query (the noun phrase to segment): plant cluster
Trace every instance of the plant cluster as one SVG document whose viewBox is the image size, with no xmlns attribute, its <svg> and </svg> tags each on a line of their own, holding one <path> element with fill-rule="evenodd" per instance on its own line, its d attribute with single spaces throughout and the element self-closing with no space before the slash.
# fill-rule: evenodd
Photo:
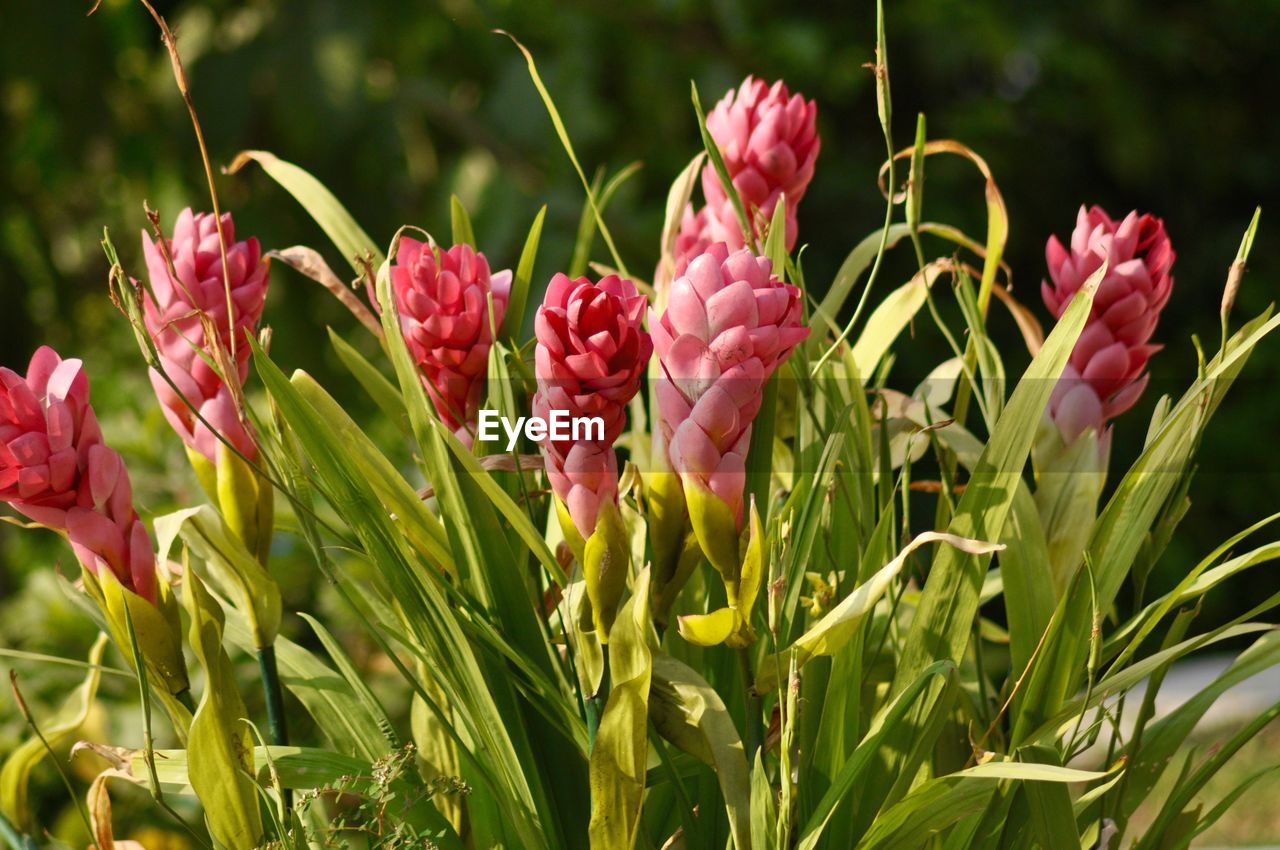
<svg viewBox="0 0 1280 850">
<path fill-rule="evenodd" d="M 495 271 L 462 204 L 454 199 L 449 245 L 416 226 L 393 233 L 385 252 L 310 173 L 265 151 L 245 151 L 230 170 L 255 162 L 301 203 L 353 268 L 348 287 L 314 248 L 264 251 L 219 208 L 209 161 L 212 213 L 182 212 L 169 233 L 150 211 L 144 278 L 130 278 L 107 237 L 111 292 L 135 333 L 159 400 L 209 501 L 141 522 L 123 459 L 102 442 L 84 364 L 40 348 L 24 374 L 0 368 L 0 498 L 29 523 L 65 535 L 83 570 L 67 587 L 132 666 L 147 735 L 137 750 L 85 744 L 110 758 L 83 810 L 97 846 L 114 847 L 108 782 L 139 784 L 200 843 L 219 848 L 347 846 L 469 848 L 1116 847 L 1185 847 L 1225 812 L 1249 783 L 1206 808 L 1196 795 L 1225 761 L 1279 713 L 1278 704 L 1183 772 L 1144 835 L 1128 829 L 1199 719 L 1228 687 L 1280 661 L 1271 596 L 1218 628 L 1194 630 L 1199 599 L 1237 574 L 1278 557 L 1280 547 L 1251 541 L 1276 515 L 1232 535 L 1166 593 L 1147 599 L 1145 581 L 1188 509 L 1196 452 L 1210 420 L 1256 346 L 1280 321 L 1268 311 L 1233 330 L 1229 319 L 1257 222 L 1256 216 L 1227 279 L 1217 351 L 1197 347 L 1197 373 L 1183 396 L 1158 399 L 1137 458 L 1112 458 L 1111 431 L 1144 393 L 1160 312 L 1174 293 L 1174 246 L 1158 216 L 1082 207 L 1069 239 L 1048 238 L 1042 298 L 1054 322 L 1049 334 L 1013 295 L 1002 255 L 1010 221 L 987 163 L 957 141 L 929 138 L 920 115 L 913 146 L 896 148 L 882 14 L 874 71 L 884 147 L 885 222 L 855 247 L 824 294 L 806 282 L 796 209 L 819 170 L 818 105 L 784 85 L 749 78 L 706 113 L 692 92 L 704 147 L 672 184 L 652 282 L 630 273 L 607 230 L 607 188 L 586 180 L 561 117 L 528 52 L 528 70 L 586 190 L 582 256 L 598 232 L 610 256 L 584 273 L 533 279 L 544 218 L 540 213 L 512 270 Z M 334 352 L 404 442 L 382 446 L 304 369 L 288 374 L 272 359 L 263 313 L 273 261 L 329 288 L 362 325 L 359 340 L 328 333 Z M 270 568 L 275 536 L 299 540 L 412 702 L 407 718 L 390 710 L 326 623 L 299 612 L 313 636 L 299 643 L 282 634 L 283 600 Z M 988 228 L 981 239 L 924 216 L 925 166 L 933 156 L 963 156 L 982 176 Z M 28 717 L 35 737 L 3 766 L 3 835 L 17 848 L 36 843 L 23 795 L 30 769 L 80 724 Z M 1216 642 L 1248 639 L 1236 662 L 1187 703 L 1157 719 L 1153 699 L 1170 664 Z M 481 410 L 599 418 L 602 431 L 513 446 L 476 439 Z M 912 328 L 939 332 L 953 353 L 915 387 L 898 385 L 893 356 Z M 1027 363 L 1015 381 L 987 331 L 996 301 L 1021 331 Z M 255 657 L 267 706 L 265 734 L 249 715 L 233 658 Z M 882 259 L 899 244 L 915 252 L 912 279 L 883 292 Z M 73 721 L 93 700 L 105 637 L 67 711 Z M 157 706 L 181 747 L 157 751 L 150 733 Z M 288 711 L 306 712 L 319 737 L 292 741 Z M 204 824 L 185 822 L 168 799 L 197 797 Z M 158 16 L 186 102 L 193 103 L 171 33 Z M 1145 681 L 1141 705 L 1124 707 L 1126 692 Z M 1079 761 L 1096 744 L 1106 751 L 1099 765 Z"/>
</svg>

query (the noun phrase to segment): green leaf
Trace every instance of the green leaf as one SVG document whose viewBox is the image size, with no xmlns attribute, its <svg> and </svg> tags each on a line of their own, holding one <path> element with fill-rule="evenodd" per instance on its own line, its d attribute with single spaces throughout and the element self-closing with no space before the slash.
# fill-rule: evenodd
<svg viewBox="0 0 1280 850">
<path fill-rule="evenodd" d="M 1110 774 L 1039 764 L 1002 761 L 993 761 L 923 782 L 904 798 L 878 817 L 872 827 L 857 846 L 864 850 L 896 848 L 907 850 L 928 846 L 928 839 L 965 817 L 982 811 L 995 788 L 996 781 L 1005 780 L 1066 783 L 1091 782 L 1106 778 Z"/>
<path fill-rule="evenodd" d="M 331 396 L 305 372 L 296 371 L 290 381 L 300 396 L 322 417 L 344 443 L 357 467 L 375 491 L 388 512 L 395 515 L 404 535 L 427 560 L 446 572 L 456 572 L 456 566 L 448 545 L 447 535 L 439 520 L 426 506 L 416 492 Z"/>
<path fill-rule="evenodd" d="M 301 611 L 298 615 L 310 625 L 344 679 L 350 691 L 360 703 L 364 714 L 374 719 L 390 747 L 397 749 L 400 745 L 399 737 L 393 727 L 384 707 L 365 682 L 339 642 L 317 619 Z"/>
<path fill-rule="evenodd" d="M 667 288 L 675 275 L 675 260 L 674 253 L 676 241 L 681 228 L 683 214 L 691 199 L 700 174 L 705 152 L 698 152 L 679 174 L 668 191 L 661 240 L 661 254 L 654 282 L 655 298 L 654 309 L 660 314 L 666 307 Z"/>
<path fill-rule="evenodd" d="M 914 701 L 934 677 L 949 677 L 955 673 L 955 665 L 948 661 L 939 661 L 927 668 L 918 679 L 890 702 L 876 717 L 864 738 L 846 761 L 810 817 L 800 837 L 798 850 L 815 850 L 838 803 L 854 790 L 878 756 L 885 737 L 900 724 Z"/>
<path fill-rule="evenodd" d="M 744 244 L 751 246 L 757 242 L 749 211 L 745 207 L 742 199 L 733 183 L 718 147 L 708 128 L 706 115 L 702 106 L 696 84 L 691 81 L 691 97 L 697 118 L 699 129 L 707 155 L 726 195 L 731 201 L 742 229 Z"/>
<path fill-rule="evenodd" d="M 210 579 L 220 592 L 233 600 L 238 608 L 247 614 L 256 650 L 272 646 L 280 627 L 282 602 L 278 585 L 253 554 L 248 551 L 242 541 L 231 533 L 217 512 L 208 505 L 192 508 L 157 517 L 154 523 L 161 560 L 167 558 L 175 538 L 180 536 L 189 548 L 204 561 Z"/>
<path fill-rule="evenodd" d="M 453 244 L 465 244 L 475 248 L 477 245 L 472 225 L 467 211 L 460 198 L 455 194 L 450 195 L 450 206 Z"/>
<path fill-rule="evenodd" d="M 184 575 L 184 606 L 191 620 L 189 640 L 206 678 L 204 693 L 192 720 L 188 740 L 188 773 L 190 785 L 203 804 L 210 833 L 218 843 L 232 850 L 252 850 L 258 846 L 263 830 L 256 787 L 251 734 L 245 723 L 247 712 L 236 684 L 234 670 L 222 647 L 223 614 L 195 572 Z"/>
<path fill-rule="evenodd" d="M 590 254 L 596 231 L 595 220 L 596 210 L 603 215 L 611 199 L 618 189 L 642 167 L 639 161 L 631 163 L 618 172 L 601 187 L 605 172 L 603 168 L 599 169 L 591 185 L 591 195 L 596 198 L 594 208 L 590 196 L 582 210 L 567 275 L 571 278 L 576 278 L 586 273 L 590 260 Z"/>
<path fill-rule="evenodd" d="M 731 830 L 737 850 L 752 850 L 751 803 L 752 793 L 744 747 L 732 718 L 718 693 L 693 668 L 659 651 L 652 657 L 652 687 L 649 698 L 651 716 L 656 729 L 663 738 L 713 768 L 723 796 Z"/>
<path fill-rule="evenodd" d="M 28 785 L 31 772 L 49 753 L 48 748 L 57 748 L 69 740 L 86 721 L 93 706 L 101 676 L 101 664 L 108 640 L 107 634 L 100 633 L 89 650 L 88 657 L 89 668 L 82 682 L 64 701 L 54 716 L 41 721 L 39 728 L 45 740 L 33 735 L 14 748 L 0 768 L 0 812 L 24 831 L 29 831 L 32 826 L 28 801 Z"/>
<path fill-rule="evenodd" d="M 999 539 L 1030 451 L 1033 436 L 1057 380 L 1090 313 L 1094 293 L 1106 270 L 1104 264 L 1085 282 L 1020 381 L 974 469 L 947 531 L 953 535 L 974 539 Z M 952 547 L 944 547 L 937 552 L 903 649 L 903 658 L 895 676 L 895 692 L 914 680 L 931 661 L 946 657 L 958 662 L 969 640 L 985 565 L 975 556 Z"/>
<path fill-rule="evenodd" d="M 277 636 L 274 646 L 283 684 L 304 707 L 328 742 L 340 754 L 372 762 L 390 753 L 389 743 L 380 726 L 380 718 L 370 713 L 366 704 L 356 696 L 349 685 L 333 668 L 322 662 L 309 650 L 283 637 Z M 224 634 L 230 643 L 249 653 L 256 651 L 245 613 L 224 605 L 227 618 Z"/>
<path fill-rule="evenodd" d="M 234 173 L 250 161 L 256 162 L 275 180 L 293 196 L 321 227 L 359 276 L 367 271 L 360 258 L 371 258 L 371 266 L 376 269 L 384 260 L 376 243 L 364 232 L 334 195 L 319 181 L 305 170 L 266 151 L 247 150 L 238 153 L 228 168 L 228 173 Z"/>
<path fill-rule="evenodd" d="M 408 436 L 408 428 L 403 401 L 397 389 L 383 374 L 360 353 L 330 327 L 328 332 L 331 343 L 339 358 L 374 402 L 384 417 L 395 425 Z"/>
<path fill-rule="evenodd" d="M 1004 547 L 999 545 L 937 532 L 923 532 L 912 540 L 897 556 L 847 596 L 787 649 L 779 653 L 776 662 L 769 660 L 762 664 L 756 687 L 763 693 L 777 686 L 775 671 L 794 656 L 797 667 L 801 668 L 814 657 L 833 655 L 851 639 L 864 617 L 872 611 L 894 581 L 913 553 L 922 546 L 932 542 L 944 543 L 961 552 L 975 556 L 992 553 Z"/>
<path fill-rule="evenodd" d="M 940 260 L 929 264 L 907 283 L 887 295 L 870 315 L 853 348 L 853 356 L 859 374 L 869 379 L 902 331 L 906 329 L 927 300 L 929 292 L 939 275 L 948 269 L 949 261 Z"/>
<path fill-rule="evenodd" d="M 896 224 L 889 228 L 887 240 L 882 229 L 877 230 L 862 239 L 847 256 L 838 270 L 822 302 L 813 312 L 810 324 L 816 332 L 813 337 L 816 345 L 828 329 L 838 329 L 835 323 L 856 282 L 871 266 L 879 252 L 882 240 L 886 242 L 885 250 L 892 249 L 899 242 L 910 235 L 910 228 L 904 224 Z M 862 371 L 861 375 L 870 376 L 870 371 Z"/>
<path fill-rule="evenodd" d="M 536 216 L 526 239 L 513 279 L 503 324 L 499 332 L 499 338 L 518 340 L 521 333 L 545 216 L 547 208 L 545 203 Z"/>
<path fill-rule="evenodd" d="M 585 190 L 598 227 L 608 247 L 615 265 L 623 277 L 630 277 L 614 243 L 612 236 L 603 218 L 601 206 L 597 201 L 595 195 L 575 152 L 561 116 L 541 78 L 532 55 L 513 35 L 502 30 L 495 30 L 497 34 L 504 35 L 511 39 L 525 58 L 531 79 L 541 98 L 556 131 L 558 137 L 578 175 Z"/>
<path fill-rule="evenodd" d="M 637 576 L 632 595 L 619 612 L 608 651 L 613 683 L 590 758 L 591 812 L 589 831 L 592 850 L 632 850 L 639 832 L 648 758 L 647 720 L 653 654 L 650 647 L 649 576 L 647 567 Z"/>
</svg>

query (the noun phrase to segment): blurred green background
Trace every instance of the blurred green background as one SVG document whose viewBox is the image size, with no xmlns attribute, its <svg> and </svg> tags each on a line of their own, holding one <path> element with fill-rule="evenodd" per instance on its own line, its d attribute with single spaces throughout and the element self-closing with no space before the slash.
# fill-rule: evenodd
<svg viewBox="0 0 1280 850">
<path fill-rule="evenodd" d="M 608 219 L 624 258 L 643 277 L 654 265 L 666 189 L 700 145 L 687 91 L 692 78 L 709 104 L 748 73 L 785 80 L 819 102 L 822 156 L 799 215 L 810 287 L 822 290 L 849 249 L 883 219 L 875 178 L 883 153 L 871 77 L 875 13 L 871 3 L 780 4 L 750 0 L 635 2 L 352 2 L 345 0 L 156 2 L 176 29 L 213 160 L 224 165 L 242 148 L 265 148 L 307 168 L 329 186 L 379 242 L 407 222 L 447 236 L 449 195 L 456 192 L 470 209 L 482 247 L 497 268 L 513 265 L 535 210 L 550 205 L 536 280 L 567 265 L 583 195 L 515 47 L 491 29 L 508 29 L 532 49 L 588 171 L 644 163 L 609 208 Z M 1163 215 L 1178 253 L 1175 292 L 1157 335 L 1168 347 L 1154 362 L 1154 387 L 1178 393 L 1195 373 L 1191 334 L 1216 342 L 1221 284 L 1255 204 L 1269 208 L 1235 315 L 1256 314 L 1272 300 L 1280 270 L 1273 234 L 1280 225 L 1280 117 L 1272 100 L 1280 82 L 1273 46 L 1280 42 L 1280 2 L 1269 0 L 1079 3 L 982 0 L 893 0 L 887 3 L 896 142 L 909 144 L 917 110 L 927 113 L 930 136 L 958 138 L 988 158 L 1013 220 L 1008 252 L 1018 296 L 1038 311 L 1045 237 L 1069 234 L 1079 203 L 1101 203 L 1117 216 L 1134 207 Z M 0 363 L 21 369 L 40 342 L 86 359 L 109 437 L 129 460 L 143 509 L 162 510 L 192 495 L 192 476 L 152 397 L 129 330 L 107 298 L 101 228 L 109 226 L 129 271 L 143 272 L 138 238 L 144 198 L 170 223 L 182 206 L 208 207 L 198 152 L 154 25 L 136 1 L 108 0 L 89 18 L 89 2 L 8 0 L 0 12 Z M 1280 478 L 1274 438 L 1280 419 L 1280 347 L 1271 342 L 1254 360 L 1209 433 L 1191 514 L 1155 582 L 1161 586 L 1232 532 L 1276 509 Z M 0 644 L 80 653 L 89 642 L 87 623 L 60 601 L 49 567 L 72 559 L 51 536 L 0 530 Z M 319 288 L 277 265 L 267 310 L 276 358 L 344 387 L 322 331 L 327 323 L 359 337 L 351 318 Z M 217 184 L 242 238 L 255 233 L 266 247 L 312 244 L 345 276 L 345 264 L 294 201 L 253 166 Z M 942 160 L 928 169 L 926 217 L 983 232 L 982 186 L 967 164 Z M 907 389 L 944 353 L 935 332 L 923 325 L 895 383 Z M 1215 620 L 1280 583 L 1264 569 L 1213 597 Z M 1114 463 L 1127 465 L 1141 440 L 1154 392 L 1117 429 Z M 1011 373 L 1027 362 L 1005 313 L 995 315 Z M 904 255 L 890 264 L 885 284 L 905 281 L 912 262 Z"/>
</svg>

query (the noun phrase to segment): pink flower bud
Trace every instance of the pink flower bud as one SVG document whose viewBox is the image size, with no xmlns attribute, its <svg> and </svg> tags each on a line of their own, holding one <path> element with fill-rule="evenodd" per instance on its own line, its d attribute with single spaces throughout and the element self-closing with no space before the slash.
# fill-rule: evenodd
<svg viewBox="0 0 1280 850">
<path fill-rule="evenodd" d="M 392 286 L 406 344 L 421 370 L 424 386 L 443 422 L 469 446 L 483 392 L 492 337 L 488 301 L 491 294 L 493 302 L 492 327 L 500 326 L 504 318 L 512 276 L 510 270 L 492 274 L 485 256 L 464 243 L 443 251 L 414 239 L 402 236 L 391 273 Z"/>
<path fill-rule="evenodd" d="M 709 490 L 727 505 L 740 526 L 742 520 L 746 457 L 753 421 L 759 410 L 764 384 L 797 344 L 806 338 L 810 330 L 802 323 L 801 291 L 771 275 L 771 262 L 744 249 L 730 254 L 726 244 L 715 244 L 689 263 L 686 273 L 674 281 L 666 311 L 661 318 L 651 314 L 650 326 L 662 373 L 656 386 L 661 430 L 673 469 L 685 480 Z"/>
<path fill-rule="evenodd" d="M 119 455 L 106 446 L 89 399 L 89 385 L 80 360 L 64 360 L 50 348 L 44 346 L 34 353 L 25 378 L 6 368 L 0 368 L 0 499 L 37 523 L 67 535 L 80 562 L 96 575 L 105 564 L 119 579 L 121 584 L 154 603 L 155 599 L 155 557 L 148 534 L 134 510 L 129 476 Z"/>
<path fill-rule="evenodd" d="M 235 364 L 241 384 L 247 378 L 251 349 L 245 336 L 255 333 L 263 312 L 268 284 L 269 260 L 263 257 L 257 238 L 236 242 L 231 213 L 221 214 L 228 273 L 224 278 L 216 221 L 211 214 L 195 213 L 189 208 L 182 211 L 164 248 L 144 232 L 141 238 L 151 286 L 143 297 L 144 323 L 158 350 L 164 371 L 178 388 L 178 393 L 153 369 L 150 378 L 169 423 L 188 446 L 216 464 L 218 436 L 189 409 L 193 406 L 212 427 L 249 459 L 257 457 L 256 442 L 238 416 L 232 392 L 213 366 L 212 341 L 207 338 L 202 314 L 216 331 L 218 345 L 230 356 L 234 334 Z M 227 278 L 230 283 L 231 318 L 228 322 Z"/>
<path fill-rule="evenodd" d="M 618 474 L 613 446 L 625 425 L 626 407 L 639 389 L 640 380 L 653 349 L 650 337 L 641 327 L 647 303 L 631 281 L 612 274 L 595 283 L 584 277 L 573 280 L 559 273 L 551 281 L 535 321 L 536 338 L 535 369 L 538 388 L 533 401 L 533 414 L 550 421 L 555 410 L 572 419 L 598 418 L 603 422 L 602 439 L 545 440 L 542 446 L 547 472 L 555 494 L 565 503 L 580 534 L 588 539 L 595 529 L 598 512 L 604 500 L 616 501 Z"/>
<path fill-rule="evenodd" d="M 1090 317 L 1050 402 L 1049 413 L 1068 444 L 1090 428 L 1104 441 L 1106 422 L 1129 409 L 1141 396 L 1150 375 L 1144 372 L 1150 356 L 1161 348 L 1149 342 L 1174 283 L 1170 271 L 1176 256 L 1161 219 L 1134 211 L 1117 223 L 1101 207 L 1080 208 L 1069 250 L 1053 235 L 1046 244 L 1046 257 L 1051 281 L 1042 282 L 1042 295 L 1050 313 L 1059 318 L 1078 289 L 1105 259 L 1109 267 L 1096 293 Z"/>
</svg>

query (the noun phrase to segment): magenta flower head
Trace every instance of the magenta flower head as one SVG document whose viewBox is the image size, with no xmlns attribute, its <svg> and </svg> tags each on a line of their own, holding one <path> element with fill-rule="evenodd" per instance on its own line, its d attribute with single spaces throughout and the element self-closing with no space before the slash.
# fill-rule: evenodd
<svg viewBox="0 0 1280 850">
<path fill-rule="evenodd" d="M 177 394 L 155 369 L 150 378 L 169 423 L 189 447 L 216 465 L 219 440 L 205 421 L 249 459 L 257 457 L 257 443 L 238 416 L 234 394 L 211 364 L 212 345 L 202 315 L 216 333 L 218 345 L 230 356 L 234 334 L 235 365 L 240 384 L 247 378 L 251 349 L 245 336 L 255 332 L 263 311 L 268 286 L 269 260 L 263 256 L 257 238 L 236 242 L 231 213 L 222 213 L 222 229 L 226 244 L 227 273 L 225 277 L 215 216 L 186 209 L 179 215 L 170 238 L 163 245 L 143 232 L 142 241 L 150 283 L 143 299 L 144 323 L 158 350 L 162 368 L 178 388 Z M 226 283 L 230 283 L 230 322 Z M 199 411 L 199 418 L 189 408 Z"/>
<path fill-rule="evenodd" d="M 108 568 L 125 588 L 154 603 L 156 599 L 155 555 L 148 534 L 133 507 L 130 480 L 120 456 L 103 443 L 101 431 L 89 400 L 89 384 L 80 360 L 64 360 L 50 348 L 44 346 L 34 353 L 25 377 L 0 367 L 0 499 L 38 524 L 67 535 L 80 562 L 94 575 Z"/>
<path fill-rule="evenodd" d="M 408 237 L 401 237 L 391 273 L 392 287 L 405 341 L 422 374 L 424 386 L 443 422 L 469 446 L 482 396 L 492 338 L 491 326 L 500 326 L 504 318 L 512 277 L 511 271 L 491 272 L 485 256 L 464 243 L 445 250 Z M 488 308 L 490 294 L 493 302 L 492 323 Z"/>
<path fill-rule="evenodd" d="M 625 424 L 625 409 L 637 392 L 653 347 L 649 336 L 641 327 L 647 303 L 631 281 L 610 274 L 594 284 L 585 276 L 573 280 L 559 273 L 551 281 L 535 319 L 536 340 L 535 367 L 537 386 L 532 414 L 550 424 L 550 432 L 542 442 L 545 467 L 555 496 L 560 525 L 582 568 L 590 610 L 588 619 L 605 644 L 626 586 L 630 553 L 629 538 L 617 506 L 618 474 L 614 445 Z"/>
<path fill-rule="evenodd" d="M 600 427 L 589 439 L 547 440 L 542 444 L 546 467 L 554 492 L 566 506 L 578 532 L 586 539 L 594 532 L 602 502 L 616 502 L 618 472 L 613 447 L 625 425 L 626 407 L 638 391 L 641 377 L 654 348 L 649 336 L 641 327 L 647 303 L 631 281 L 612 274 L 595 283 L 584 277 L 573 280 L 559 273 L 551 281 L 535 321 L 536 340 L 535 367 L 538 388 L 533 401 L 533 414 L 550 422 L 554 414 L 580 421 L 600 419 Z"/>
<path fill-rule="evenodd" d="M 771 271 L 771 262 L 744 249 L 732 253 L 720 242 L 690 262 L 685 274 L 673 282 L 667 308 L 661 318 L 651 314 L 650 327 L 662 370 L 656 386 L 660 416 L 659 424 L 673 470 L 681 475 L 688 499 L 690 489 L 712 494 L 725 505 L 740 529 L 742 523 L 746 457 L 754 419 L 759 411 L 764 383 L 810 331 L 803 323 L 799 288 L 781 282 Z"/>
<path fill-rule="evenodd" d="M 797 93 L 793 95 L 782 80 L 771 85 L 749 76 L 736 91 L 728 92 L 707 116 L 707 127 L 720 152 L 731 179 L 757 229 L 760 222 L 770 221 L 779 197 L 786 194 L 786 249 L 793 250 L 797 237 L 796 208 L 811 181 L 821 142 L 816 130 L 817 105 Z M 743 246 L 741 231 L 731 201 L 726 195 L 714 169 L 708 164 L 702 171 L 702 184 L 708 207 L 707 234 L 711 242 L 726 242 L 731 248 Z"/>
<path fill-rule="evenodd" d="M 1105 259 L 1109 266 L 1095 296 L 1090 317 L 1051 400 L 1049 414 L 1068 444 L 1090 428 L 1105 447 L 1107 422 L 1130 408 L 1141 396 L 1150 375 L 1144 371 L 1150 358 L 1160 347 L 1149 342 L 1173 286 L 1171 269 L 1176 256 L 1161 219 L 1134 211 L 1118 222 L 1097 206 L 1088 209 L 1081 207 L 1068 249 L 1054 236 L 1049 239 L 1045 250 L 1051 280 L 1042 282 L 1042 294 L 1049 311 L 1059 318 L 1078 289 Z"/>
</svg>

